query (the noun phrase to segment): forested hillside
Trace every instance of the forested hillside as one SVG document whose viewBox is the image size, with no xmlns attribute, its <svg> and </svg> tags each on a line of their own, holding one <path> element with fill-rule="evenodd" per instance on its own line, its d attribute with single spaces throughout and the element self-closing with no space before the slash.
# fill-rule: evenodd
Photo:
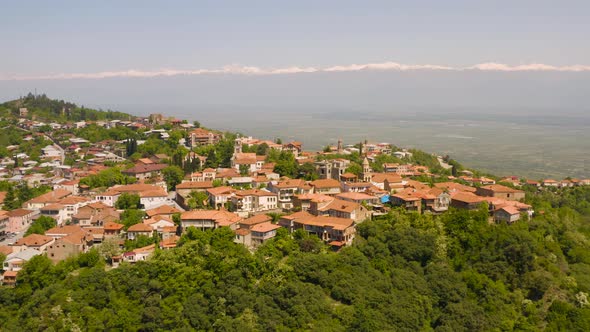
<svg viewBox="0 0 590 332">
<path fill-rule="evenodd" d="M 62 100 L 49 99 L 45 94 L 37 95 L 30 93 L 29 94 L 16 100 L 7 102 L 0 104 L 0 116 L 5 117 L 10 115 L 19 116 L 19 108 L 27 108 L 29 118 L 33 117 L 39 121 L 56 121 L 60 122 L 71 121 L 92 120 L 90 121 L 119 119 L 122 120 L 129 120 L 133 117 L 128 114 L 120 112 L 108 110 L 97 110 L 76 105 L 76 104 Z"/>
<path fill-rule="evenodd" d="M 179 248 L 157 252 L 151 260 L 108 270 L 98 251 L 92 251 L 54 266 L 45 256 L 35 256 L 19 275 L 19 283 L 16 288 L 0 288 L 0 326 L 7 331 L 74 330 L 200 330 L 243 331 L 270 330 L 361 331 L 404 330 L 471 331 L 545 330 L 590 331 L 590 311 L 588 297 L 590 290 L 590 255 L 588 205 L 589 188 L 577 188 L 558 193 L 533 194 L 529 199 L 540 213 L 538 217 L 510 225 L 488 224 L 486 208 L 472 212 L 454 210 L 438 218 L 394 210 L 384 218 L 359 224 L 356 244 L 337 253 L 331 252 L 315 238 L 297 232 L 293 238 L 284 232 L 252 253 L 233 242 L 233 234 L 228 228 L 205 233 L 191 228 L 184 234 Z"/>
</svg>

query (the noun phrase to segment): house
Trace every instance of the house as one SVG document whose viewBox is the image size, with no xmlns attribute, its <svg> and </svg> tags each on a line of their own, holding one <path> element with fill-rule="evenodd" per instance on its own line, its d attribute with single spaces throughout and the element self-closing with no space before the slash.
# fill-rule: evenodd
<svg viewBox="0 0 590 332">
<path fill-rule="evenodd" d="M 306 212 L 301 211 L 291 215 L 281 217 L 279 224 L 291 231 L 302 229 L 309 233 L 317 236 L 324 241 L 329 243 L 334 242 L 339 246 L 352 244 L 356 231 L 354 225 L 354 221 L 351 219 L 341 218 L 326 216 L 314 216 Z"/>
<path fill-rule="evenodd" d="M 226 203 L 230 202 L 232 197 L 236 191 L 236 190 L 231 187 L 227 186 L 221 186 L 223 187 L 218 187 L 207 189 L 207 194 L 209 198 L 209 205 L 217 209 L 224 207 Z"/>
<path fill-rule="evenodd" d="M 14 252 L 7 255 L 3 263 L 3 271 L 10 271 L 17 272 L 22 269 L 24 264 L 29 261 L 33 257 L 42 254 L 42 252 L 38 250 L 34 249 L 28 249 L 18 252 Z"/>
<path fill-rule="evenodd" d="M 485 198 L 476 195 L 472 193 L 466 192 L 456 192 L 451 194 L 451 206 L 457 208 L 461 209 L 474 210 L 478 209 L 480 207 L 481 203 L 485 201 Z"/>
<path fill-rule="evenodd" d="M 64 224 L 67 218 L 66 208 L 65 205 L 57 203 L 53 203 L 55 204 L 50 204 L 43 207 L 39 209 L 41 215 L 50 217 L 56 220 L 58 226 L 59 225 Z"/>
<path fill-rule="evenodd" d="M 405 183 L 400 175 L 393 173 L 372 173 L 371 180 L 370 178 L 370 183 L 380 189 L 389 192 L 401 190 L 404 186 Z"/>
<path fill-rule="evenodd" d="M 79 192 L 79 180 L 77 179 L 75 180 L 65 180 L 58 183 L 53 186 L 53 190 L 57 190 L 59 189 L 66 190 L 72 194 L 73 195 L 77 195 Z"/>
<path fill-rule="evenodd" d="M 340 176 L 346 173 L 346 169 L 350 166 L 350 161 L 346 159 L 337 158 L 337 159 L 318 161 L 314 163 L 320 179 L 334 179 L 340 181 L 342 180 Z"/>
<path fill-rule="evenodd" d="M 152 178 L 161 176 L 161 170 L 169 166 L 166 164 L 148 164 L 138 163 L 131 168 L 122 171 L 123 174 L 134 177 L 138 180 L 146 180 Z"/>
<path fill-rule="evenodd" d="M 71 195 L 58 201 L 58 203 L 64 206 L 66 211 L 65 218 L 65 222 L 71 221 L 73 216 L 77 214 L 79 208 L 87 204 L 90 200 L 89 198 L 85 197 Z"/>
<path fill-rule="evenodd" d="M 12 286 L 16 285 L 16 278 L 18 274 L 18 272 L 16 271 L 5 271 L 2 275 L 2 285 L 7 286 Z"/>
<path fill-rule="evenodd" d="M 19 252 L 24 251 L 28 249 L 32 249 L 36 250 L 40 252 L 45 252 L 48 246 L 54 242 L 54 238 L 48 236 L 36 234 L 31 234 L 18 240 L 12 247 L 14 252 Z"/>
<path fill-rule="evenodd" d="M 234 211 L 241 216 L 246 216 L 252 213 L 274 210 L 278 208 L 278 195 L 267 190 L 252 189 L 248 190 L 235 191 L 235 195 L 231 196 L 231 210 Z"/>
<path fill-rule="evenodd" d="M 314 188 L 314 192 L 317 193 L 327 195 L 336 195 L 341 193 L 341 189 L 340 182 L 334 179 L 321 179 L 310 182 L 310 185 Z"/>
<path fill-rule="evenodd" d="M 64 225 L 56 227 L 47 230 L 45 233 L 46 236 L 49 236 L 55 239 L 59 239 L 67 236 L 72 234 L 76 234 L 80 233 L 85 234 L 88 232 L 86 230 L 78 225 Z"/>
<path fill-rule="evenodd" d="M 158 187 L 152 190 L 141 191 L 139 192 L 140 200 L 140 204 L 146 209 L 151 209 L 169 203 L 168 194 L 165 189 L 161 187 Z"/>
<path fill-rule="evenodd" d="M 311 206 L 311 202 L 313 201 L 321 203 L 322 202 L 330 202 L 335 199 L 331 196 L 321 194 L 313 193 L 311 194 L 305 194 L 295 195 L 293 198 L 293 207 L 302 211 L 308 211 Z"/>
<path fill-rule="evenodd" d="M 390 195 L 390 201 L 393 206 L 400 206 L 404 208 L 409 211 L 415 211 L 421 214 L 422 210 L 422 194 L 414 189 L 410 189 L 408 190 L 404 190 L 400 192 Z"/>
<path fill-rule="evenodd" d="M 515 189 L 501 185 L 495 184 L 493 185 L 484 186 L 476 189 L 476 195 L 486 197 L 490 197 L 501 198 L 506 200 L 510 200 L 519 201 L 524 200 L 525 196 L 525 191 Z"/>
<path fill-rule="evenodd" d="M 8 216 L 8 222 L 6 228 L 6 232 L 13 233 L 17 233 L 26 230 L 31 224 L 34 218 L 39 214 L 39 210 L 19 209 L 9 211 L 5 214 Z"/>
<path fill-rule="evenodd" d="M 143 223 L 151 227 L 152 230 L 157 232 L 159 234 L 165 233 L 171 227 L 173 228 L 172 233 L 176 233 L 176 226 L 174 222 L 170 219 L 166 217 L 162 216 L 154 216 L 156 217 L 149 218 L 144 220 Z"/>
<path fill-rule="evenodd" d="M 122 260 L 126 262 L 133 263 L 139 262 L 140 261 L 144 261 L 154 252 L 155 248 L 155 244 L 152 244 L 145 247 L 139 248 L 137 248 L 131 251 L 127 252 L 125 252 L 122 256 Z"/>
<path fill-rule="evenodd" d="M 252 238 L 250 229 L 246 228 L 240 228 L 233 231 L 235 232 L 235 236 L 234 241 L 236 243 L 241 244 L 247 247 L 251 247 L 252 245 Z"/>
<path fill-rule="evenodd" d="M 218 143 L 221 139 L 223 135 L 209 131 L 202 128 L 197 128 L 189 133 L 189 141 L 192 147 L 200 146 L 205 145 L 210 145 Z"/>
<path fill-rule="evenodd" d="M 520 218 L 520 212 L 517 207 L 511 206 L 504 206 L 495 211 L 493 214 L 494 221 L 497 223 L 501 222 L 505 222 L 509 224 L 519 220 Z"/>
<path fill-rule="evenodd" d="M 198 182 L 183 182 L 177 185 L 176 188 L 176 194 L 185 197 L 193 191 L 201 192 L 205 192 L 208 189 L 213 188 L 213 182 L 211 181 L 202 181 Z"/>
<path fill-rule="evenodd" d="M 135 240 L 138 236 L 144 235 L 142 236 L 152 237 L 153 235 L 153 230 L 151 226 L 144 223 L 139 223 L 131 226 L 127 229 L 127 239 L 131 240 Z"/>
<path fill-rule="evenodd" d="M 369 182 L 346 182 L 342 183 L 342 191 L 345 192 L 365 192 L 369 190 L 369 189 L 373 187 L 373 184 Z"/>
<path fill-rule="evenodd" d="M 64 189 L 57 189 L 50 192 L 43 194 L 28 201 L 24 203 L 26 209 L 39 209 L 49 204 L 58 203 L 62 199 L 68 196 L 72 195 L 71 191 Z"/>
<path fill-rule="evenodd" d="M 201 172 L 196 172 L 191 174 L 190 177 L 190 181 L 193 182 L 202 182 L 211 181 L 215 180 L 216 176 L 216 172 L 214 169 L 210 168 L 206 168 Z"/>
<path fill-rule="evenodd" d="M 253 226 L 257 224 L 273 221 L 271 220 L 273 219 L 269 216 L 264 214 L 258 214 L 246 219 L 241 220 L 239 223 L 239 228 L 242 229 L 249 229 Z"/>
<path fill-rule="evenodd" d="M 266 241 L 275 237 L 277 229 L 281 228 L 281 226 L 274 224 L 270 222 L 264 222 L 256 224 L 249 228 L 251 235 L 251 242 L 253 246 L 258 246 Z"/>
<path fill-rule="evenodd" d="M 278 207 L 284 209 L 293 209 L 293 204 L 292 200 L 294 195 L 297 195 L 312 192 L 313 188 L 304 182 L 306 181 L 299 179 L 294 180 L 292 179 L 287 179 L 279 181 L 271 181 L 268 186 L 267 189 L 274 193 L 278 194 Z"/>
<path fill-rule="evenodd" d="M 168 217 L 170 220 L 175 213 L 181 213 L 182 211 L 172 206 L 168 205 L 162 205 L 160 206 L 155 208 L 149 209 L 145 211 L 147 216 L 151 218 L 157 216 L 161 216 Z"/>
<path fill-rule="evenodd" d="M 105 192 L 95 197 L 95 199 L 109 206 L 113 207 L 121 194 L 123 193 L 136 194 L 140 196 L 140 202 L 145 208 L 150 209 L 168 203 L 168 195 L 165 188 L 159 185 L 141 184 L 132 184 L 128 185 L 120 185 L 112 187 Z"/>
<path fill-rule="evenodd" d="M 354 202 L 360 204 L 364 203 L 369 205 L 378 204 L 379 202 L 379 198 L 372 195 L 369 195 L 365 193 L 357 192 L 345 192 L 335 196 L 335 198 L 346 201 Z"/>
<path fill-rule="evenodd" d="M 7 234 L 7 230 L 9 221 L 9 218 L 7 214 L 7 211 L 0 210 L 0 241 L 3 241 L 5 238 Z"/>
<path fill-rule="evenodd" d="M 546 179 L 542 181 L 542 186 L 545 187 L 557 187 L 559 186 L 559 182 L 555 180 L 551 179 Z"/>
<path fill-rule="evenodd" d="M 232 168 L 241 173 L 242 173 L 241 169 L 244 168 L 248 174 L 256 171 L 262 169 L 262 164 L 263 166 L 265 156 L 258 156 L 254 153 L 236 153 L 232 156 L 231 163 Z"/>
<path fill-rule="evenodd" d="M 297 158 L 302 151 L 302 142 L 294 141 L 292 141 L 288 143 L 283 145 L 282 149 L 284 150 L 282 151 L 289 151 Z"/>
<path fill-rule="evenodd" d="M 319 202 L 312 199 L 308 212 L 316 216 L 325 215 L 333 217 L 350 219 L 358 223 L 360 223 L 367 219 L 371 219 L 371 212 L 369 211 L 362 205 L 354 202 L 346 201 L 339 199 L 332 199 L 334 200 Z"/>
<path fill-rule="evenodd" d="M 78 224 L 82 227 L 92 227 L 101 226 L 108 222 L 112 222 L 120 219 L 120 213 L 112 207 L 105 204 L 99 201 L 100 202 L 95 202 L 89 203 L 81 207 L 79 207 L 77 213 L 73 215 L 71 219 L 74 224 Z"/>
<path fill-rule="evenodd" d="M 48 246 L 47 251 L 47 255 L 53 262 L 57 262 L 78 254 L 87 252 L 92 246 L 94 240 L 92 235 L 85 231 L 78 231 L 56 239 L 55 242 Z"/>
<path fill-rule="evenodd" d="M 103 226 L 104 232 L 104 238 L 119 237 L 125 225 L 110 221 L 106 221 Z"/>
<path fill-rule="evenodd" d="M 464 185 L 459 183 L 453 182 L 442 182 L 440 183 L 436 183 L 435 182 L 434 187 L 441 189 L 448 192 L 448 193 L 463 192 L 468 192 L 475 193 L 477 188 L 473 187 Z"/>
<path fill-rule="evenodd" d="M 238 223 L 243 219 L 239 216 L 225 210 L 196 210 L 192 211 L 186 211 L 181 214 L 181 224 L 183 229 L 190 227 L 195 227 L 202 230 L 209 229 L 214 229 L 226 226 L 236 230 Z"/>
</svg>

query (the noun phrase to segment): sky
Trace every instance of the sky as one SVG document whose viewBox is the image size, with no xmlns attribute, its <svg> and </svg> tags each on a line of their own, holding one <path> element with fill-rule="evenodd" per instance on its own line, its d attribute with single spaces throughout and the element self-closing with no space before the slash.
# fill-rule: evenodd
<svg viewBox="0 0 590 332">
<path fill-rule="evenodd" d="M 224 73 L 250 74 L 252 66 L 264 73 L 278 69 L 280 73 L 289 73 L 288 68 L 330 69 L 339 66 L 391 63 L 398 65 L 439 66 L 460 69 L 491 62 L 513 66 L 536 64 L 558 67 L 583 66 L 583 70 L 590 70 L 590 34 L 590 1 L 545 1 L 541 0 L 479 1 L 345 1 L 144 1 L 25 1 L 0 1 L 0 43 L 2 47 L 0 66 L 0 79 L 62 79 L 72 74 L 118 73 L 133 70 L 142 73 L 166 72 L 179 73 L 224 69 Z M 80 78 L 105 77 L 88 75 Z"/>
</svg>

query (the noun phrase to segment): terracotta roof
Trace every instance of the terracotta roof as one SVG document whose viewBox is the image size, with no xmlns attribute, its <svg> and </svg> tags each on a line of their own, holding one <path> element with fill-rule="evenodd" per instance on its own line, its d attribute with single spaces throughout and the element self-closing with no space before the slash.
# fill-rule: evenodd
<svg viewBox="0 0 590 332">
<path fill-rule="evenodd" d="M 160 187 L 160 188 L 152 190 L 144 191 L 139 192 L 139 196 L 142 197 L 167 197 L 168 195 L 164 189 Z"/>
<path fill-rule="evenodd" d="M 262 196 L 277 196 L 277 194 L 264 190 L 254 189 L 250 189 L 248 190 L 241 190 L 236 192 L 236 196 Z"/>
<path fill-rule="evenodd" d="M 344 192 L 346 193 L 342 193 L 335 196 L 337 198 L 342 198 L 354 200 L 373 200 L 377 198 L 377 197 L 369 195 L 364 193 L 358 192 Z"/>
<path fill-rule="evenodd" d="M 8 255 L 9 254 L 13 252 L 13 248 L 9 246 L 2 245 L 1 247 L 0 245 L 0 254 Z"/>
<path fill-rule="evenodd" d="M 22 217 L 30 214 L 35 212 L 36 211 L 20 208 L 22 209 L 11 210 L 13 211 L 8 211 L 6 215 L 10 217 Z"/>
<path fill-rule="evenodd" d="M 501 208 L 498 210 L 502 210 L 506 212 L 511 215 L 519 214 L 520 212 L 516 207 L 512 206 L 505 206 Z"/>
<path fill-rule="evenodd" d="M 481 189 L 485 189 L 490 190 L 494 192 L 505 193 L 523 193 L 523 191 L 514 189 L 509 187 L 497 184 L 492 184 L 494 185 L 489 185 L 481 187 Z"/>
<path fill-rule="evenodd" d="M 222 195 L 228 195 L 236 191 L 236 190 L 231 187 L 227 186 L 223 186 L 219 187 L 216 187 L 208 189 L 207 188 L 207 193 L 213 196 Z"/>
<path fill-rule="evenodd" d="M 53 239 L 53 238 L 48 236 L 36 234 L 32 234 L 22 238 L 15 243 L 16 246 L 26 246 L 28 247 L 33 246 L 40 246 L 48 243 L 54 240 Z"/>
<path fill-rule="evenodd" d="M 213 182 L 211 181 L 204 181 L 202 182 L 185 182 L 181 183 L 176 186 L 176 189 L 204 189 L 213 188 Z"/>
<path fill-rule="evenodd" d="M 3 273 L 3 277 L 5 278 L 7 277 L 11 277 L 13 278 L 17 276 L 18 275 L 18 271 L 6 271 Z"/>
<path fill-rule="evenodd" d="M 323 188 L 321 189 L 328 188 L 340 188 L 340 182 L 334 179 L 321 179 L 310 182 L 310 186 L 311 185 L 316 188 Z"/>
<path fill-rule="evenodd" d="M 137 184 L 121 185 L 112 187 L 108 190 L 110 191 L 114 191 L 122 193 L 124 192 L 133 193 L 138 193 L 146 191 L 161 190 L 165 190 L 160 186 L 148 184 L 143 184 L 139 183 Z"/>
<path fill-rule="evenodd" d="M 58 203 L 66 205 L 69 205 L 81 203 L 89 201 L 89 199 L 85 197 L 77 196 L 73 196 L 73 195 L 64 198 L 58 201 Z"/>
<path fill-rule="evenodd" d="M 338 230 L 343 230 L 354 225 L 354 221 L 352 219 L 344 218 L 340 218 L 325 216 L 319 216 L 308 219 L 300 219 L 296 220 L 296 222 L 307 225 L 311 225 L 323 227 L 331 227 Z"/>
<path fill-rule="evenodd" d="M 50 204 L 45 206 L 39 209 L 42 211 L 52 211 L 61 210 L 65 208 L 65 205 L 57 203 L 53 203 L 55 204 Z"/>
<path fill-rule="evenodd" d="M 279 188 L 303 188 L 305 185 L 305 181 L 301 179 L 287 179 L 280 181 L 275 184 L 273 184 L 274 187 Z"/>
<path fill-rule="evenodd" d="M 332 210 L 350 213 L 360 207 L 360 204 L 353 202 L 343 200 L 339 199 L 336 199 L 330 203 L 326 206 L 320 209 L 320 211 L 325 211 Z"/>
<path fill-rule="evenodd" d="M 449 192 L 453 191 L 474 192 L 476 191 L 476 188 L 468 186 L 453 182 L 443 182 L 441 183 L 434 183 L 435 187 L 448 190 Z"/>
<path fill-rule="evenodd" d="M 124 226 L 125 225 L 113 222 L 105 222 L 103 228 L 104 226 L 104 230 L 114 231 L 121 230 Z"/>
<path fill-rule="evenodd" d="M 264 233 L 268 232 L 281 228 L 281 226 L 274 224 L 273 224 L 270 222 L 263 222 L 265 223 L 260 223 L 253 226 L 249 229 L 253 232 L 259 232 Z"/>
<path fill-rule="evenodd" d="M 389 183 L 400 183 L 402 182 L 402 178 L 400 175 L 392 173 L 373 173 L 371 178 L 371 182 L 380 183 L 384 183 L 386 179 Z"/>
<path fill-rule="evenodd" d="M 255 225 L 260 223 L 267 222 L 271 221 L 273 219 L 269 216 L 264 214 L 259 214 L 261 215 L 256 215 L 246 219 L 240 221 L 240 224 L 247 225 Z"/>
<path fill-rule="evenodd" d="M 484 198 L 471 193 L 461 192 L 457 192 L 452 194 L 451 195 L 452 200 L 459 201 L 467 203 L 479 203 L 484 201 L 485 199 Z"/>
<path fill-rule="evenodd" d="M 241 228 L 234 231 L 237 235 L 239 235 L 244 236 L 252 232 L 249 229 L 245 228 Z"/>
<path fill-rule="evenodd" d="M 73 233 L 66 236 L 56 241 L 62 241 L 68 243 L 79 245 L 85 243 L 83 242 L 88 242 L 92 240 L 92 238 L 91 234 L 84 232 L 80 232 L 76 233 Z"/>
<path fill-rule="evenodd" d="M 65 225 L 56 227 L 50 229 L 45 232 L 45 235 L 51 236 L 52 235 L 60 235 L 64 234 L 67 235 L 77 233 L 81 233 L 79 232 L 85 233 L 84 229 L 78 225 Z"/>
<path fill-rule="evenodd" d="M 257 157 L 255 153 L 238 153 L 234 155 L 234 163 L 239 165 L 244 164 L 255 164 L 257 161 Z"/>
<path fill-rule="evenodd" d="M 61 199 L 72 194 L 70 191 L 63 189 L 57 189 L 27 201 L 27 203 L 40 203 L 44 204 L 56 202 Z"/>
<path fill-rule="evenodd" d="M 177 209 L 174 207 L 167 205 L 163 205 L 156 208 L 146 210 L 146 214 L 150 217 L 157 215 L 169 215 L 182 212 L 181 210 Z"/>
<path fill-rule="evenodd" d="M 129 232 L 151 232 L 154 230 L 148 225 L 143 223 L 139 223 L 131 226 L 126 230 Z"/>
<path fill-rule="evenodd" d="M 302 201 L 311 200 L 309 201 L 319 202 L 323 202 L 330 201 L 334 199 L 332 196 L 324 195 L 325 194 L 309 193 L 305 193 L 307 194 L 303 194 L 295 195 L 296 198 Z"/>
<path fill-rule="evenodd" d="M 169 166 L 165 164 L 138 164 L 133 167 L 129 169 L 123 170 L 122 173 L 127 174 L 139 174 L 152 172 L 157 171 L 159 171 Z"/>
<path fill-rule="evenodd" d="M 218 223 L 223 226 L 235 223 L 241 220 L 242 218 L 235 214 L 224 210 L 196 210 L 192 211 L 188 211 L 181 214 L 181 220 L 212 220 Z"/>
</svg>

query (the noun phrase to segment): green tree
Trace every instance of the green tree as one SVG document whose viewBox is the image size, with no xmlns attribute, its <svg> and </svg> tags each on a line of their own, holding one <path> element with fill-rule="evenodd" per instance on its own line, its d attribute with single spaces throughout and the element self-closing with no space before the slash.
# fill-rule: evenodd
<svg viewBox="0 0 590 332">
<path fill-rule="evenodd" d="M 124 210 L 129 209 L 138 209 L 140 206 L 140 197 L 138 194 L 128 193 L 122 193 L 119 197 L 115 203 L 115 207 L 118 209 Z"/>
<path fill-rule="evenodd" d="M 162 170 L 162 174 L 165 181 L 167 185 L 169 190 L 175 190 L 176 185 L 182 182 L 182 181 L 184 177 L 184 173 L 182 169 L 180 167 L 176 166 L 168 166 Z"/>
<path fill-rule="evenodd" d="M 25 236 L 32 234 L 45 234 L 46 231 L 52 228 L 57 226 L 57 224 L 56 220 L 48 216 L 40 216 L 32 222 L 30 227 L 26 230 Z"/>
</svg>

